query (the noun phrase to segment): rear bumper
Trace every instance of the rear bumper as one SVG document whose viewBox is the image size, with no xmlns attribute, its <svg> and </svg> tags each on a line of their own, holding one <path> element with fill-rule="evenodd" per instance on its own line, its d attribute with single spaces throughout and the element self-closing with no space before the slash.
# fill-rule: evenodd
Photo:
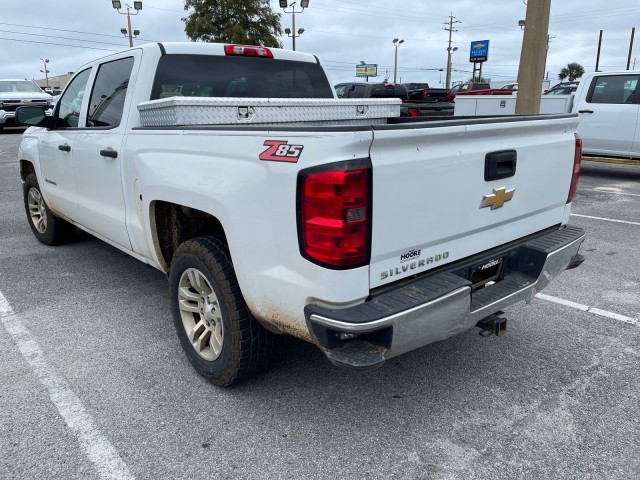
<svg viewBox="0 0 640 480">
<path fill-rule="evenodd" d="M 383 291 L 374 293 L 365 303 L 346 309 L 332 309 L 309 304 L 305 308 L 306 320 L 320 347 L 332 362 L 339 365 L 363 368 L 376 366 L 388 359 L 436 341 L 443 340 L 475 326 L 477 322 L 519 301 L 529 301 L 554 278 L 571 265 L 585 236 L 582 229 L 570 225 L 512 243 L 457 262 L 435 272 L 404 281 Z M 488 286 L 474 290 L 471 279 L 478 266 L 491 264 L 498 260 L 500 264 L 497 279 Z"/>
</svg>

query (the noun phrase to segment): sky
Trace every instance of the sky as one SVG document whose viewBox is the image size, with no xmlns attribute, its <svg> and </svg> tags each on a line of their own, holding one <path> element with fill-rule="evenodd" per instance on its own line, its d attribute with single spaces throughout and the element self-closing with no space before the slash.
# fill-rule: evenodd
<svg viewBox="0 0 640 480">
<path fill-rule="evenodd" d="M 444 28 L 451 15 L 455 21 L 451 47 L 459 49 L 452 54 L 452 82 L 469 81 L 473 67 L 469 60 L 471 42 L 489 39 L 489 57 L 483 68 L 483 76 L 502 84 L 517 79 L 523 33 L 517 22 L 526 18 L 526 0 L 494 0 L 482 2 L 475 0 L 406 0 L 402 1 L 310 0 L 308 8 L 295 15 L 296 29 L 304 28 L 303 34 L 295 40 L 297 50 L 314 54 L 321 58 L 333 83 L 357 80 L 354 67 L 361 62 L 378 65 L 379 76 L 371 81 L 393 80 L 395 47 L 392 42 L 396 38 L 405 40 L 397 49 L 397 82 L 428 82 L 432 87 L 443 86 L 446 80 L 447 50 L 449 34 Z M 60 0 L 56 3 L 37 0 L 0 0 L 0 78 L 44 79 L 44 59 L 49 59 L 47 66 L 50 77 L 76 71 L 86 62 L 128 48 L 128 39 L 119 30 L 127 27 L 127 17 L 113 9 L 111 0 Z M 605 71 L 626 69 L 632 27 L 640 27 L 640 2 L 628 0 L 551 0 L 550 38 L 546 70 L 552 85 L 557 83 L 559 70 L 571 62 L 580 63 L 587 72 L 595 70 L 599 32 L 603 30 L 599 69 Z M 140 31 L 140 36 L 134 40 L 134 45 L 160 41 L 189 41 L 184 32 L 184 0 L 143 0 L 143 7 L 139 14 L 131 17 L 132 28 Z M 640 30 L 635 37 L 630 66 L 640 71 Z M 282 28 L 292 27 L 292 13 L 282 13 Z M 292 49 L 292 39 L 284 34 L 281 40 L 285 49 Z M 271 0 L 272 9 L 280 13 L 279 1 Z"/>
</svg>

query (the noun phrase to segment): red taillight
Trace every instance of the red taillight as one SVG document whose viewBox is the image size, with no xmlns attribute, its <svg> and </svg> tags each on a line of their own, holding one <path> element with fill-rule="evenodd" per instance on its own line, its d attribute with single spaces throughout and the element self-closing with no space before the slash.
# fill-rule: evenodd
<svg viewBox="0 0 640 480">
<path fill-rule="evenodd" d="M 422 99 L 427 99 L 428 97 L 428 90 L 426 89 L 424 89 L 422 93 Z"/>
<path fill-rule="evenodd" d="M 264 47 L 258 46 L 232 45 L 225 45 L 225 55 L 250 56 L 262 57 L 269 58 L 273 58 L 273 55 L 270 49 Z"/>
<path fill-rule="evenodd" d="M 417 117 L 418 115 L 418 109 L 414 108 L 408 108 L 407 111 L 408 116 L 411 117 Z"/>
<path fill-rule="evenodd" d="M 575 144 L 575 150 L 573 171 L 572 176 L 569 194 L 568 196 L 567 203 L 571 203 L 574 198 L 577 190 L 580 173 L 581 162 L 582 152 L 582 140 L 580 137 L 576 137 Z"/>
<path fill-rule="evenodd" d="M 369 263 L 370 211 L 370 189 L 371 169 L 366 165 L 335 164 L 335 169 L 328 170 L 300 172 L 299 181 L 299 230 L 301 251 L 302 255 L 317 264 L 331 268 L 351 268 Z"/>
</svg>

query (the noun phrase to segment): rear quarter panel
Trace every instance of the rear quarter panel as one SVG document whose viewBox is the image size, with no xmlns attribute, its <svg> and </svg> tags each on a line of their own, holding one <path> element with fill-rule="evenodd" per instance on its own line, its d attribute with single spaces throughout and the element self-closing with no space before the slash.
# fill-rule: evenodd
<svg viewBox="0 0 640 480">
<path fill-rule="evenodd" d="M 327 302 L 348 306 L 362 301 L 369 294 L 368 267 L 339 271 L 319 267 L 304 259 L 299 253 L 296 210 L 297 173 L 304 168 L 337 161 L 368 157 L 372 134 L 370 129 L 307 130 L 299 129 L 290 131 L 246 129 L 242 130 L 208 128 L 188 130 L 173 129 L 165 130 L 142 129 L 133 131 L 128 137 L 126 150 L 129 158 L 125 189 L 127 196 L 136 196 L 138 187 L 143 199 L 142 209 L 129 221 L 140 226 L 131 241 L 140 254 L 152 257 L 161 265 L 153 233 L 153 203 L 160 200 L 190 207 L 210 214 L 218 218 L 224 227 L 239 284 L 246 301 L 255 316 L 287 333 L 310 340 L 302 311 L 306 304 Z M 303 145 L 303 150 L 298 163 L 259 160 L 259 155 L 266 149 L 265 140 L 285 140 L 292 145 Z"/>
</svg>

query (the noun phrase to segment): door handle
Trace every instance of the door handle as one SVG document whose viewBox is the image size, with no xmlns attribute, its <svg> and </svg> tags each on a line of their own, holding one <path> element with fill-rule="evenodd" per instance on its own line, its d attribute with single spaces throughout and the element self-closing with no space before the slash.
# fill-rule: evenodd
<svg viewBox="0 0 640 480">
<path fill-rule="evenodd" d="M 485 157 L 485 166 L 484 177 L 485 181 L 490 181 L 513 177 L 516 173 L 517 155 L 517 150 L 502 150 L 504 151 L 499 151 L 487 153 Z"/>
<path fill-rule="evenodd" d="M 100 150 L 100 155 L 105 157 L 116 158 L 117 158 L 118 154 L 117 151 L 116 151 L 111 148 L 107 148 L 109 149 L 104 149 Z"/>
<path fill-rule="evenodd" d="M 579 110 L 578 113 L 588 113 L 590 114 L 595 113 L 591 110 Z"/>
<path fill-rule="evenodd" d="M 68 144 L 58 145 L 58 149 L 62 151 L 69 152 L 71 151 L 71 146 L 68 145 Z"/>
</svg>

